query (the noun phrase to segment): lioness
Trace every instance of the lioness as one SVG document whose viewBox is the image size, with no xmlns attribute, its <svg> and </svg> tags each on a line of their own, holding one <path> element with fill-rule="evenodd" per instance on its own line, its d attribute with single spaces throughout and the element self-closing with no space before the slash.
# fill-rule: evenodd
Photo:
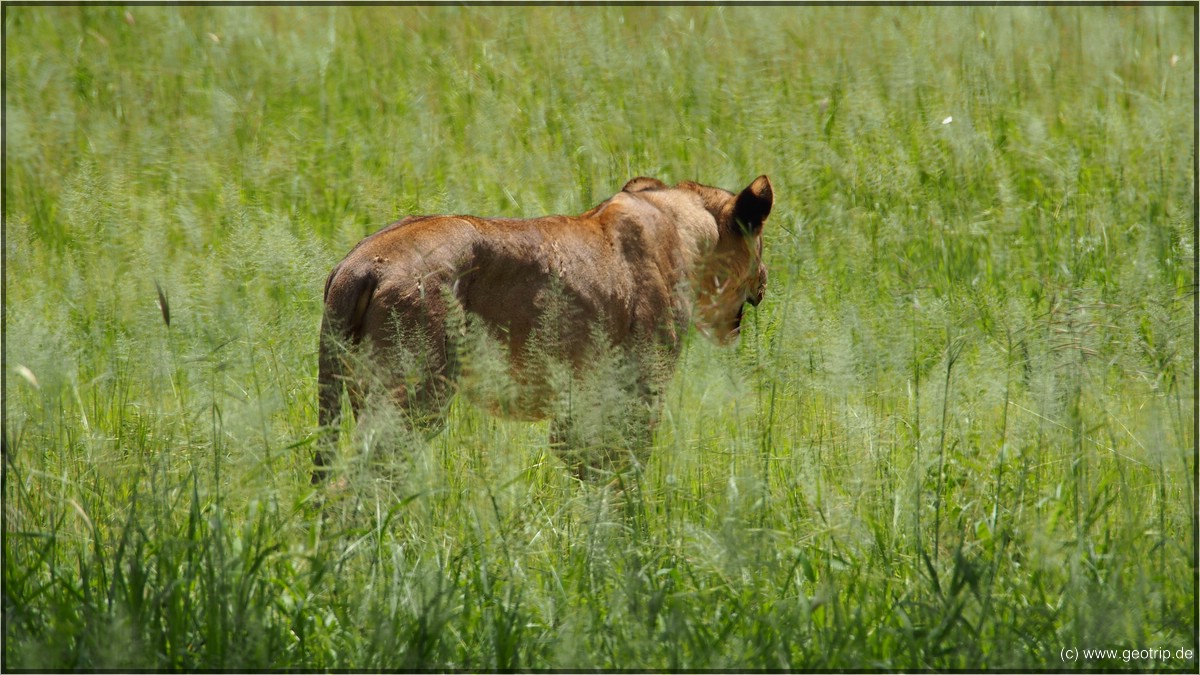
<svg viewBox="0 0 1200 675">
<path fill-rule="evenodd" d="M 581 215 L 510 219 L 463 216 L 411 216 L 363 239 L 331 272 L 326 282 L 319 352 L 319 423 L 328 428 L 337 422 L 343 386 L 348 388 L 352 409 L 357 413 L 368 390 L 382 385 L 416 427 L 439 427 L 467 360 L 462 358 L 469 326 L 474 325 L 500 344 L 515 393 L 491 407 L 511 416 L 532 419 L 551 417 L 551 443 L 577 474 L 634 459 L 647 447 L 660 409 L 659 396 L 670 374 L 689 323 L 722 345 L 738 336 L 745 304 L 759 305 L 768 277 L 762 261 L 762 229 L 774 202 L 769 178 L 760 176 L 738 194 L 688 181 L 671 187 L 654 178 L 640 177 L 627 182 L 621 192 Z M 556 392 L 546 365 L 548 356 L 576 372 L 586 371 L 599 349 L 629 364 L 626 378 L 617 378 L 632 402 L 619 415 L 628 432 L 622 441 L 605 440 L 599 447 L 574 431 L 571 408 L 555 404 Z M 328 450 L 317 451 L 312 482 L 319 483 L 329 470 Z"/>
</svg>

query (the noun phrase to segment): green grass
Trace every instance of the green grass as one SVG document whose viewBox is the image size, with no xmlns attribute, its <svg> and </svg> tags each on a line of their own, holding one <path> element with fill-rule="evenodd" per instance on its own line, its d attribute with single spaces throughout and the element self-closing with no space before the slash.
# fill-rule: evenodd
<svg viewBox="0 0 1200 675">
<path fill-rule="evenodd" d="M 1196 659 L 1121 659 L 1121 649 L 1196 650 L 1195 7 L 644 7 L 638 8 L 4 7 L 5 44 L 4 669 L 459 669 L 568 668 L 1140 669 L 1194 671 Z M 360 237 L 407 213 L 450 212 L 521 216 L 584 211 L 639 174 L 740 188 L 765 172 L 778 198 L 765 234 L 771 286 L 734 349 L 689 336 L 639 489 L 621 495 L 576 483 L 549 450 L 545 426 L 497 420 L 459 401 L 440 436 L 412 440 L 385 423 L 343 433 L 350 488 L 324 497 L 307 485 L 316 424 L 316 345 L 324 274 Z M 1117 658 L 1063 661 L 1063 649 L 1117 649 Z M 159 312 L 156 283 L 169 301 L 170 327 Z"/>
</svg>

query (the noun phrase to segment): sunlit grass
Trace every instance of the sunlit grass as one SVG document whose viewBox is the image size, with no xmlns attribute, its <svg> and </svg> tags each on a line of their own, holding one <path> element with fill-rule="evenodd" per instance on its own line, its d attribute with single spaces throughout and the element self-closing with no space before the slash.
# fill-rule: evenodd
<svg viewBox="0 0 1200 675">
<path fill-rule="evenodd" d="M 1062 662 L 1063 648 L 1196 649 L 1194 9 L 1174 7 L 631 7 L 627 8 L 5 7 L 4 668 L 9 669 L 827 668 L 934 669 L 1105 667 L 1194 671 L 1195 660 Z M 765 233 L 770 289 L 734 348 L 688 336 L 647 464 L 623 493 L 578 483 L 549 448 L 546 425 L 495 419 L 458 398 L 440 435 L 409 435 L 385 410 L 338 437 L 345 487 L 314 492 L 307 480 L 316 439 L 316 348 L 324 275 L 360 237 L 409 212 L 454 212 L 515 216 L 582 212 L 638 174 L 736 187 L 765 172 L 778 196 Z"/>
</svg>

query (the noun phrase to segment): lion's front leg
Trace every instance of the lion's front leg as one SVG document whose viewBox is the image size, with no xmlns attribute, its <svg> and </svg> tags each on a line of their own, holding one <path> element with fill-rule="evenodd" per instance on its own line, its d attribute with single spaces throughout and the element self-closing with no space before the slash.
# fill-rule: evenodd
<svg viewBox="0 0 1200 675">
<path fill-rule="evenodd" d="M 550 445 L 579 480 L 590 482 L 603 480 L 631 471 L 640 472 L 645 465 L 652 447 L 654 431 L 660 418 L 663 382 L 650 371 L 642 371 L 615 394 L 602 386 L 575 393 L 575 405 L 560 410 L 551 418 Z"/>
<path fill-rule="evenodd" d="M 556 417 L 551 421 L 550 445 L 579 481 L 598 482 L 630 471 L 639 472 L 645 464 L 652 446 L 654 419 L 646 409 L 632 411 L 620 438 L 599 438 L 594 434 L 587 433 L 585 425 L 569 417 Z"/>
</svg>

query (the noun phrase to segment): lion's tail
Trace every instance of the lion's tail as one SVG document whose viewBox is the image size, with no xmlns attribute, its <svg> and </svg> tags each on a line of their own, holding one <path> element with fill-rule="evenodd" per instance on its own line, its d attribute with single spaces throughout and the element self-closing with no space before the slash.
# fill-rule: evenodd
<svg viewBox="0 0 1200 675">
<path fill-rule="evenodd" d="M 318 396 L 318 421 L 322 428 L 331 429 L 335 427 L 341 410 L 341 393 L 344 385 L 349 384 L 347 376 L 347 349 L 361 341 L 363 336 L 363 320 L 378 282 L 373 270 L 357 268 L 342 264 L 334 268 L 327 280 L 324 293 L 324 309 L 319 339 Z M 318 449 L 314 458 L 315 468 L 312 481 L 317 484 L 324 478 L 330 458 L 326 449 Z"/>
</svg>

